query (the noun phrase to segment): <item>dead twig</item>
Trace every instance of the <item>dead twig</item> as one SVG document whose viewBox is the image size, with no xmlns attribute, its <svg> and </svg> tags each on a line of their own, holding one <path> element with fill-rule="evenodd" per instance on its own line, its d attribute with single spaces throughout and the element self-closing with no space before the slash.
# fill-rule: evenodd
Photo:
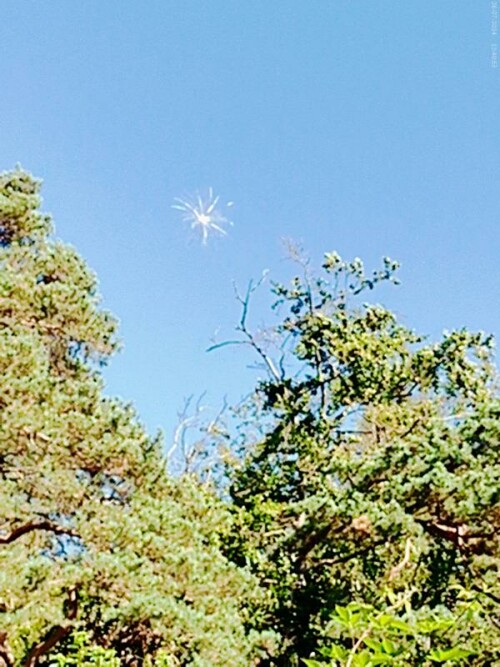
<svg viewBox="0 0 500 667">
<path fill-rule="evenodd" d="M 258 355 L 262 360 L 270 375 L 275 381 L 279 382 L 283 380 L 284 372 L 282 361 L 280 364 L 280 371 L 272 358 L 267 353 L 254 334 L 250 330 L 247 325 L 247 321 L 250 299 L 252 295 L 261 285 L 265 279 L 267 274 L 265 271 L 259 281 L 255 283 L 251 280 L 248 284 L 246 292 L 244 296 L 242 296 L 235 285 L 233 285 L 237 301 L 241 304 L 242 310 L 240 320 L 236 330 L 242 334 L 244 338 L 241 340 L 231 340 L 225 341 L 211 345 L 206 351 L 209 352 L 230 345 L 248 345 L 253 348 Z"/>
</svg>

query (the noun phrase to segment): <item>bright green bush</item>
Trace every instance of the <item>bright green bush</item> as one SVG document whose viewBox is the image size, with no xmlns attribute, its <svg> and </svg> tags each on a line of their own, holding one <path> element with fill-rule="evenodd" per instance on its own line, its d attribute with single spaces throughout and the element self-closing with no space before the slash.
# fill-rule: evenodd
<svg viewBox="0 0 500 667">
<path fill-rule="evenodd" d="M 474 651 L 461 647 L 447 647 L 447 634 L 460 622 L 465 628 L 476 612 L 475 603 L 452 615 L 445 610 L 422 610 L 417 615 L 410 609 L 404 609 L 396 613 L 391 607 L 381 612 L 371 605 L 352 603 L 345 607 L 337 606 L 327 627 L 326 636 L 330 639 L 319 652 L 324 659 L 304 659 L 304 664 L 308 667 L 372 667 L 378 665 L 416 665 L 453 664 L 460 663 L 474 655 Z"/>
</svg>

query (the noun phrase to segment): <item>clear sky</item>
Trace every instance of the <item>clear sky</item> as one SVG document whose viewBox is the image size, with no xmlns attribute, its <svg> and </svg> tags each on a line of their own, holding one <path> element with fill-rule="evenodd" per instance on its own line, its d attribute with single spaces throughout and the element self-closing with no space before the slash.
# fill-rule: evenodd
<svg viewBox="0 0 500 667">
<path fill-rule="evenodd" d="M 242 285 L 268 268 L 273 279 L 285 279 L 293 274 L 279 241 L 285 236 L 301 240 L 317 263 L 324 252 L 335 249 L 348 258 L 359 256 L 372 268 L 384 254 L 402 261 L 402 286 L 381 295 L 407 324 L 436 338 L 443 330 L 464 326 L 500 334 L 500 182 L 500 67 L 494 67 L 492 52 L 500 40 L 492 31 L 496 0 L 121 0 L 3 0 L 1 10 L 0 169 L 12 168 L 17 162 L 44 179 L 45 208 L 53 213 L 59 237 L 76 246 L 99 276 L 105 303 L 120 319 L 125 348 L 106 371 L 108 390 L 133 401 L 150 430 L 161 426 L 170 437 L 184 396 L 208 391 L 206 401 L 216 407 L 226 393 L 231 401 L 252 387 L 257 373 L 247 368 L 251 359 L 235 349 L 204 352 L 217 328 L 220 340 L 230 335 L 240 313 L 233 297 L 232 280 Z M 209 186 L 234 205 L 230 235 L 206 246 L 189 240 L 189 231 L 172 208 L 173 198 Z M 270 321 L 263 297 L 255 302 L 253 322 Z"/>
</svg>

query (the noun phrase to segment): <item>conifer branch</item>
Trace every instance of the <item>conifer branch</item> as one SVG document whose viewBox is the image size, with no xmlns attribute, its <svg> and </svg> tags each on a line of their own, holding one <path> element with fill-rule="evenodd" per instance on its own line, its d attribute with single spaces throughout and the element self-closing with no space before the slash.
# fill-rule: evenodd
<svg viewBox="0 0 500 667">
<path fill-rule="evenodd" d="M 43 640 L 34 646 L 29 652 L 23 664 L 23 667 L 36 667 L 39 663 L 39 659 L 46 654 L 63 639 L 70 634 L 74 626 L 73 621 L 77 618 L 78 608 L 77 591 L 73 588 L 69 593 L 67 604 L 67 621 L 63 624 L 59 624 L 54 626 L 48 631 Z"/>
<path fill-rule="evenodd" d="M 43 520 L 41 521 L 31 521 L 19 526 L 6 535 L 0 535 L 0 545 L 5 544 L 10 544 L 26 534 L 36 531 L 41 531 L 50 532 L 56 534 L 63 534 L 72 537 L 80 537 L 75 531 L 68 527 L 64 527 L 48 520 Z"/>
</svg>

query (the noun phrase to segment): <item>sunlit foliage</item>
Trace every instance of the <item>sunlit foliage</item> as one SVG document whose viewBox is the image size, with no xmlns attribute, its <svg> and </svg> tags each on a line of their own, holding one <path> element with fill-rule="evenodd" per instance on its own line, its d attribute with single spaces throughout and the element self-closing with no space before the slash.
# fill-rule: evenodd
<svg viewBox="0 0 500 667">
<path fill-rule="evenodd" d="M 38 212 L 40 183 L 21 170 L 0 175 L 0 614 L 0 664 L 33 666 L 43 662 L 48 654 L 74 642 L 74 632 L 85 631 L 89 640 L 115 652 L 125 665 L 138 665 L 166 650 L 174 664 L 219 665 L 248 665 L 258 640 L 245 630 L 244 600 L 253 598 L 255 586 L 249 574 L 229 562 L 220 552 L 218 533 L 226 530 L 230 518 L 226 507 L 187 478 L 180 483 L 166 476 L 161 441 L 146 434 L 131 406 L 104 395 L 100 369 L 117 347 L 115 318 L 100 308 L 96 278 L 74 250 L 51 237 L 51 218 Z"/>
<path fill-rule="evenodd" d="M 131 406 L 104 394 L 101 370 L 118 346 L 115 319 L 100 306 L 97 279 L 76 252 L 53 237 L 51 218 L 39 212 L 39 182 L 20 169 L 0 175 L 0 667 L 26 666 L 177 667 L 290 667 L 459 664 L 483 667 L 500 664 L 498 570 L 500 399 L 491 337 L 462 329 L 432 342 L 405 327 L 383 306 L 362 301 L 380 283 L 397 282 L 397 263 L 386 257 L 380 269 L 368 274 L 359 258 L 347 263 L 334 253 L 326 254 L 320 277 L 298 256 L 300 274 L 288 285 L 274 283 L 278 324 L 263 334 L 250 329 L 251 298 L 259 282 L 238 297 L 242 310 L 236 341 L 252 348 L 267 375 L 225 428 L 223 419 L 212 421 L 204 438 L 191 449 L 183 439 L 184 417 L 172 447 L 147 434 Z M 182 205 L 192 224 L 201 225 L 203 239 L 219 225 L 216 197 Z M 189 458 L 176 479 L 166 472 L 167 459 L 181 452 Z"/>
</svg>

